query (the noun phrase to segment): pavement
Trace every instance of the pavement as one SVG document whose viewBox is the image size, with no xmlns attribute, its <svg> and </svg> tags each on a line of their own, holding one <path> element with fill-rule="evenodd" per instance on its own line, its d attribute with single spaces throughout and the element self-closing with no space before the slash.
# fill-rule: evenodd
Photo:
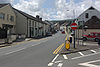
<svg viewBox="0 0 100 67">
<path fill-rule="evenodd" d="M 75 53 L 80 51 L 84 51 L 92 49 L 96 49 L 100 48 L 100 45 L 97 44 L 97 42 L 89 41 L 84 41 L 84 42 L 81 40 L 80 39 L 78 44 L 78 40 L 77 42 L 76 40 L 75 47 L 74 49 L 74 44 L 72 44 L 74 43 L 70 44 L 70 48 L 68 49 L 67 50 L 64 46 L 63 49 L 58 53 L 61 54 L 66 54 Z"/>
<path fill-rule="evenodd" d="M 47 39 L 45 38 L 37 39 L 29 38 L 25 38 L 27 39 L 20 38 L 22 39 L 15 39 L 17 40 L 11 43 L 6 44 L 8 43 L 0 43 L 0 48 L 5 47 L 7 47 L 17 45 L 24 43 L 31 42 L 33 41 L 36 42 L 43 40 Z"/>
<path fill-rule="evenodd" d="M 80 55 L 79 57 L 78 53 L 79 55 L 79 52 L 74 54 L 73 58 L 70 58 L 73 56 L 69 55 L 72 56 L 68 59 L 64 61 L 63 62 L 63 67 L 67 67 L 65 66 L 72 67 L 100 67 L 100 49 L 95 49 L 94 51 L 96 52 L 91 52 L 90 50 L 81 52 L 83 55 L 84 56 Z M 67 54 L 67 56 L 68 56 L 68 55 Z"/>
<path fill-rule="evenodd" d="M 73 45 L 72 43 L 69 50 L 68 50 L 64 48 L 61 50 L 62 51 L 57 54 L 56 55 L 53 59 L 55 61 L 51 64 L 53 65 L 49 67 L 100 67 L 100 46 L 96 43 L 98 42 L 88 41 L 87 41 L 82 44 L 84 45 L 82 45 L 81 41 L 79 46 L 76 41 L 76 47 L 74 50 Z"/>
</svg>

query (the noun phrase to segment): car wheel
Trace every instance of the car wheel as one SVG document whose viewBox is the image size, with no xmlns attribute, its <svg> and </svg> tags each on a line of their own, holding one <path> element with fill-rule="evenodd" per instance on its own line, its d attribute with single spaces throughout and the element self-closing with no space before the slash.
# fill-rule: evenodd
<svg viewBox="0 0 100 67">
<path fill-rule="evenodd" d="M 85 37 L 83 37 L 83 41 L 86 41 L 88 39 Z"/>
<path fill-rule="evenodd" d="M 97 43 L 99 39 L 97 38 L 95 38 L 95 40 Z"/>
</svg>

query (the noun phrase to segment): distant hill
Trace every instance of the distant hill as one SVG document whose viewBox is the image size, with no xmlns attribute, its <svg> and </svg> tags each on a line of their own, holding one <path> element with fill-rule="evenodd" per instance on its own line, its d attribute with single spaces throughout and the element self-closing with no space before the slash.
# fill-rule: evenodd
<svg viewBox="0 0 100 67">
<path fill-rule="evenodd" d="M 63 25 L 71 23 L 75 20 L 73 19 L 68 19 L 64 20 L 54 20 L 48 21 L 54 23 L 55 24 L 56 23 L 60 23 L 58 24 Z"/>
</svg>

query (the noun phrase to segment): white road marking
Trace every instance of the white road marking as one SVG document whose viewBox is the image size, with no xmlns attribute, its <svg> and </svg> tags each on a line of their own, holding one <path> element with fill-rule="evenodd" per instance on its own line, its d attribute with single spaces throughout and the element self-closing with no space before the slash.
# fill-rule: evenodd
<svg viewBox="0 0 100 67">
<path fill-rule="evenodd" d="M 62 67 L 63 65 L 63 63 L 59 63 L 58 66 L 58 67 Z"/>
<path fill-rule="evenodd" d="M 51 63 L 48 64 L 48 66 L 52 66 L 55 61 L 59 55 L 60 54 L 57 54 L 54 59 L 53 59 Z"/>
<path fill-rule="evenodd" d="M 76 59 L 78 59 L 84 57 L 90 56 L 98 54 L 100 54 L 100 52 L 96 52 L 96 53 L 86 55 L 77 57 L 71 58 L 75 60 Z"/>
<path fill-rule="evenodd" d="M 3 54 L 6 55 L 16 52 L 20 51 L 24 49 L 25 49 L 27 48 L 24 48 L 14 51 Z"/>
<path fill-rule="evenodd" d="M 55 63 L 60 63 L 64 61 L 61 60 L 59 61 L 55 61 Z"/>
<path fill-rule="evenodd" d="M 48 66 L 52 66 L 53 64 L 54 63 L 49 63 Z"/>
<path fill-rule="evenodd" d="M 83 56 L 85 55 L 81 52 L 77 52 L 82 56 Z"/>
<path fill-rule="evenodd" d="M 29 47 L 29 46 L 22 48 L 18 50 L 13 51 L 3 54 L 5 55 L 12 54 L 12 53 L 20 51 L 25 49 Z M 47 40 L 42 42 L 41 42 L 37 44 L 32 45 L 30 46 L 35 46 L 47 41 L 49 40 Z"/>
<path fill-rule="evenodd" d="M 58 53 L 56 56 L 52 61 L 53 62 L 56 60 L 59 55 Z"/>
<path fill-rule="evenodd" d="M 90 50 L 91 52 L 96 53 L 96 51 L 94 50 Z"/>
<path fill-rule="evenodd" d="M 69 58 L 65 55 L 63 55 L 64 59 L 68 59 Z"/>
<path fill-rule="evenodd" d="M 100 60 L 93 60 L 95 61 L 91 61 L 83 63 L 79 63 L 78 65 L 80 65 L 90 67 L 100 67 L 100 65 L 95 65 L 91 63 L 100 62 Z"/>
</svg>

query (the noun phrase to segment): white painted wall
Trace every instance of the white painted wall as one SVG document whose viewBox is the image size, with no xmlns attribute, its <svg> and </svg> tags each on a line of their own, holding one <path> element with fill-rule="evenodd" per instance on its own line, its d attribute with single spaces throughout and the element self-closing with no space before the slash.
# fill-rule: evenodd
<svg viewBox="0 0 100 67">
<path fill-rule="evenodd" d="M 90 19 L 91 19 L 92 16 L 98 16 L 96 17 L 100 18 L 100 12 L 97 10 L 96 9 L 92 10 L 87 9 L 87 10 L 82 13 L 82 14 L 77 18 L 79 23 L 81 21 L 85 21 L 85 22 L 89 20 Z M 84 17 L 86 16 L 85 15 L 87 12 L 89 14 L 89 18 Z"/>
</svg>

